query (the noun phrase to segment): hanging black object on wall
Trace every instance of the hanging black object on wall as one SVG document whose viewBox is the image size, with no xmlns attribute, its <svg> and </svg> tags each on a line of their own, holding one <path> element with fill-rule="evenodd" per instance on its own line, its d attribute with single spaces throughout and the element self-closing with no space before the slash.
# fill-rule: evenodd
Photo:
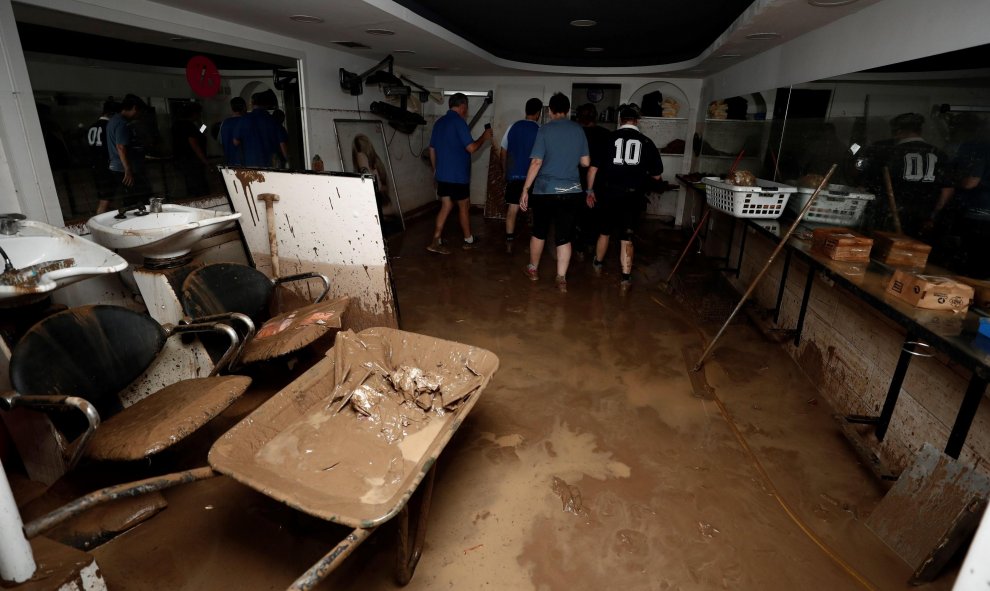
<svg viewBox="0 0 990 591">
<path fill-rule="evenodd" d="M 392 105 L 379 101 L 371 103 L 370 108 L 371 112 L 386 119 L 390 126 L 403 133 L 411 133 L 419 125 L 426 125 L 425 119 L 420 115 Z"/>
</svg>

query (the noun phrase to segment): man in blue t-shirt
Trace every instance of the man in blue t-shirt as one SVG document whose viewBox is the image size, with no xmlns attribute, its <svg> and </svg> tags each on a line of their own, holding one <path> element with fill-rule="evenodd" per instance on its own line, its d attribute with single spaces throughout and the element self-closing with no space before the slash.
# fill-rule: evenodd
<svg viewBox="0 0 990 591">
<path fill-rule="evenodd" d="M 539 98 L 530 98 L 525 105 L 525 118 L 514 123 L 506 132 L 501 143 L 501 163 L 506 179 L 505 201 L 507 205 L 506 220 L 506 251 L 511 255 L 513 244 L 516 218 L 519 208 L 519 201 L 524 183 L 529 167 L 530 155 L 539 127 L 538 121 L 544 106 Z"/>
<path fill-rule="evenodd" d="M 449 111 L 435 122 L 430 141 L 429 150 L 438 196 L 441 200 L 441 209 L 437 216 L 433 240 L 426 250 L 440 254 L 449 254 L 450 252 L 441 239 L 442 230 L 455 201 L 458 205 L 458 215 L 464 238 L 463 249 L 473 248 L 477 241 L 470 231 L 469 212 L 469 192 L 471 157 L 492 135 L 491 128 L 487 129 L 477 140 L 472 140 L 469 129 L 465 121 L 468 111 L 468 99 L 463 93 L 455 93 L 448 100 Z"/>
<path fill-rule="evenodd" d="M 252 97 L 252 111 L 243 116 L 237 127 L 233 143 L 240 149 L 243 160 L 241 165 L 249 167 L 272 168 L 278 163 L 288 160 L 287 139 L 281 126 L 267 110 L 274 107 L 266 98 L 266 93 L 255 93 Z"/>
<path fill-rule="evenodd" d="M 219 140 L 224 153 L 226 164 L 230 166 L 239 166 L 243 165 L 243 158 L 241 146 L 236 145 L 234 141 L 238 134 L 238 128 L 246 111 L 246 101 L 240 96 L 230 99 L 230 107 L 233 114 L 221 123 L 219 134 Z"/>
<path fill-rule="evenodd" d="M 138 118 L 147 105 L 143 100 L 132 94 L 127 94 L 121 102 L 119 111 L 107 122 L 106 133 L 106 147 L 108 154 L 108 168 L 114 178 L 113 182 L 117 192 L 122 193 L 124 207 L 134 205 L 149 194 L 149 189 L 146 181 L 143 177 L 143 154 L 135 148 L 135 137 L 128 123 Z M 110 199 L 100 199 L 96 213 L 99 214 L 110 210 Z"/>
<path fill-rule="evenodd" d="M 538 280 L 537 269 L 551 223 L 554 225 L 557 260 L 555 283 L 559 291 L 566 292 L 566 276 L 571 254 L 571 245 L 578 213 L 585 201 L 578 168 L 591 165 L 587 139 L 581 126 L 569 120 L 570 100 L 559 91 L 550 98 L 549 105 L 551 121 L 541 127 L 537 135 L 531 155 L 530 165 L 520 199 L 520 209 L 526 212 L 531 205 L 533 209 L 533 224 L 530 251 L 530 262 L 525 269 L 527 276 L 534 281 Z"/>
</svg>

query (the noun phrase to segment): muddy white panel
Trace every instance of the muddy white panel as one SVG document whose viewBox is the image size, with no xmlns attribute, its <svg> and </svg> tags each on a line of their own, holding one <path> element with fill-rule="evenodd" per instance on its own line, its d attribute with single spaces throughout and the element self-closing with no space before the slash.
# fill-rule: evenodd
<svg viewBox="0 0 990 591">
<path fill-rule="evenodd" d="M 33 575 L 36 567 L 31 548 L 23 532 L 23 524 L 9 484 L 5 472 L 0 464 L 0 575 L 5 581 L 24 582 Z"/>
<path fill-rule="evenodd" d="M 233 209 L 242 214 L 240 222 L 251 255 L 260 270 L 271 275 L 271 254 L 265 204 L 258 196 L 267 193 L 279 195 L 279 201 L 273 203 L 276 222 L 275 233 L 282 276 L 309 271 L 323 272 L 331 278 L 331 297 L 351 297 L 351 304 L 345 319 L 345 327 L 358 330 L 373 326 L 397 326 L 397 313 L 388 264 L 378 216 L 373 185 L 370 179 L 333 173 L 287 172 L 264 170 L 221 168 Z M 316 295 L 315 281 L 292 288 L 307 299 Z"/>
</svg>

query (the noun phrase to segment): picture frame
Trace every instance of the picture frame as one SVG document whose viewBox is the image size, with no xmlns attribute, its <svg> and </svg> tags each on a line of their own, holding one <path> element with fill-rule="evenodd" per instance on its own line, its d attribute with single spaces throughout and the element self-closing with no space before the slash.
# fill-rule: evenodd
<svg viewBox="0 0 990 591">
<path fill-rule="evenodd" d="M 405 224 L 400 198 L 397 191 L 384 131 L 384 123 L 380 120 L 348 119 L 334 119 L 333 123 L 341 162 L 341 171 L 369 175 L 374 178 L 378 208 L 383 231 L 386 235 L 405 230 Z"/>
</svg>

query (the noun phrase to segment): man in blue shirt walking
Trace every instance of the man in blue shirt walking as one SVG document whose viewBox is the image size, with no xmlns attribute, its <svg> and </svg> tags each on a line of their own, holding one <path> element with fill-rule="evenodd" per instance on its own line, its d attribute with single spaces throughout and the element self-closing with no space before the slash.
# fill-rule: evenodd
<svg viewBox="0 0 990 591">
<path fill-rule="evenodd" d="M 477 243 L 471 232 L 469 218 L 469 206 L 471 155 L 483 146 L 484 142 L 491 138 L 493 132 L 488 128 L 476 141 L 471 138 L 470 131 L 465 121 L 468 111 L 468 99 L 463 93 L 455 93 L 448 100 L 449 111 L 434 124 L 429 147 L 430 160 L 434 173 L 438 196 L 441 200 L 441 208 L 438 214 L 433 239 L 427 250 L 440 254 L 449 254 L 450 250 L 444 245 L 441 236 L 447 218 L 455 201 L 458 206 L 458 215 L 464 238 L 463 249 L 471 249 Z"/>
<path fill-rule="evenodd" d="M 539 98 L 531 98 L 525 104 L 525 118 L 514 123 L 507 131 L 501 142 L 501 162 L 506 180 L 505 200 L 507 205 L 506 218 L 506 251 L 511 255 L 514 238 L 515 223 L 519 208 L 519 201 L 529 167 L 530 156 L 539 128 L 538 122 L 544 105 Z"/>
<path fill-rule="evenodd" d="M 136 149 L 134 134 L 129 126 L 130 122 L 138 118 L 147 105 L 143 100 L 132 94 L 126 94 L 120 105 L 120 111 L 107 121 L 106 136 L 106 145 L 108 153 L 108 168 L 113 177 L 117 193 L 122 195 L 124 207 L 135 205 L 148 196 L 150 189 L 143 175 L 143 153 Z M 96 214 L 108 211 L 111 203 L 110 199 L 100 199 Z"/>
</svg>

